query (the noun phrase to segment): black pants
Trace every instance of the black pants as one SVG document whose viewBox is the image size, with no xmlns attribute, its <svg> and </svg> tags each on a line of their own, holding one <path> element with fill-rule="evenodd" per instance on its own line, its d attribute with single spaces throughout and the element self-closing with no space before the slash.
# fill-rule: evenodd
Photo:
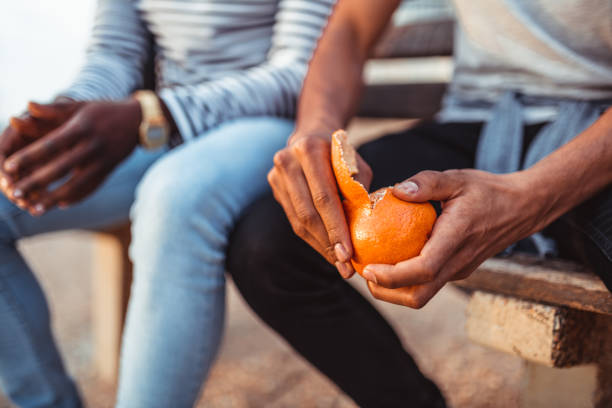
<svg viewBox="0 0 612 408">
<path fill-rule="evenodd" d="M 265 322 L 285 338 L 295 349 L 332 380 L 362 407 L 444 407 L 444 401 L 437 387 L 423 376 L 391 327 L 369 302 L 340 277 L 337 270 L 294 234 L 280 206 L 268 195 L 254 203 L 245 213 L 232 235 L 228 255 L 228 269 L 241 293 L 252 308 Z M 448 124 L 426 123 L 412 129 L 376 140 L 361 147 L 359 152 L 372 167 L 374 175 L 372 189 L 387 186 L 407 178 L 422 170 L 441 170 L 472 167 L 481 124 Z M 584 205 L 565 221 L 556 222 L 550 229 L 551 235 L 573 239 L 560 247 L 572 257 L 586 256 L 595 258 L 598 271 L 607 271 L 607 283 L 610 288 L 612 220 L 612 195 L 611 191 Z M 606 240 L 596 241 L 586 234 L 588 228 L 576 229 L 577 225 L 592 227 L 602 215 L 607 215 L 609 231 L 598 229 L 598 233 L 607 236 L 608 251 L 606 255 L 597 246 L 606 244 Z M 540 126 L 530 126 L 525 129 L 526 145 L 532 139 Z"/>
</svg>

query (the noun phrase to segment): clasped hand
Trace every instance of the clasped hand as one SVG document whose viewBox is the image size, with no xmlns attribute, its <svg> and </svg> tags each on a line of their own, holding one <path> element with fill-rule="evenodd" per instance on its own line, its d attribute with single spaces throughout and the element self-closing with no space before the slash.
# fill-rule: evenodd
<svg viewBox="0 0 612 408">
<path fill-rule="evenodd" d="M 27 113 L 12 119 L 10 125 L 0 136 L 0 188 L 10 200 L 33 215 L 39 215 L 56 206 L 65 207 L 80 201 L 94 191 L 118 163 L 128 156 L 137 144 L 138 126 L 140 122 L 140 109 L 137 101 L 130 100 L 119 102 L 85 102 L 63 101 L 45 105 L 30 102 Z"/>
</svg>

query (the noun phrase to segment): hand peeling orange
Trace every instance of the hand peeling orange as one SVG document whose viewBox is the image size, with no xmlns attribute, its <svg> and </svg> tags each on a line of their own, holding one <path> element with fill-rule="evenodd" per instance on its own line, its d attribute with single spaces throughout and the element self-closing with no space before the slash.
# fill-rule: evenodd
<svg viewBox="0 0 612 408">
<path fill-rule="evenodd" d="M 355 149 L 348 142 L 346 131 L 338 130 L 332 136 L 331 156 L 333 169 L 340 191 L 344 198 L 343 204 L 349 227 L 354 251 L 352 263 L 358 273 L 362 274 L 363 268 L 369 264 L 395 264 L 418 255 L 428 239 L 436 219 L 436 213 L 431 203 L 411 203 L 396 198 L 388 186 L 369 194 L 363 185 L 354 178 L 358 173 Z"/>
</svg>

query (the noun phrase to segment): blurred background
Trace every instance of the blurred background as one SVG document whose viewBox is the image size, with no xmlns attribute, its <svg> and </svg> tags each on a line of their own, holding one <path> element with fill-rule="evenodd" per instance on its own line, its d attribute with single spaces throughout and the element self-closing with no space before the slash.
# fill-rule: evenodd
<svg viewBox="0 0 612 408">
<path fill-rule="evenodd" d="M 44 101 L 50 98 L 59 90 L 69 84 L 82 62 L 95 7 L 95 0 L 55 0 L 51 2 L 42 0 L 30 0 L 19 2 L 4 1 L 0 5 L 0 79 L 0 123 L 5 122 L 8 116 L 23 110 L 28 99 Z"/>
<path fill-rule="evenodd" d="M 28 0 L 0 2 L 0 124 L 4 128 L 9 116 L 21 112 L 28 100 L 46 101 L 68 84 L 82 63 L 96 0 Z M 221 355 L 212 373 L 199 406 L 225 407 L 353 407 L 353 403 L 334 386 L 298 356 L 281 340 L 255 318 L 229 284 L 228 321 Z M 517 406 L 521 367 L 520 359 L 474 345 L 465 336 L 463 326 L 466 297 L 454 288 L 447 288 L 422 310 L 416 311 L 381 303 L 376 304 L 390 320 L 425 372 L 441 385 L 453 407 L 512 407 Z M 55 332 L 71 373 L 77 378 L 88 405 L 92 407 L 111 407 L 114 401 L 115 386 L 99 379 L 92 365 L 91 302 L 93 235 L 86 232 L 65 232 L 25 240 L 19 245 L 39 277 L 47 295 L 54 318 L 53 323 Z M 447 80 L 451 72 L 450 60 L 437 58 L 370 67 L 368 73 L 371 81 L 385 82 L 388 78 L 421 78 L 425 80 Z M 453 12 L 446 0 L 415 0 L 404 4 L 395 17 L 395 24 L 421 19 L 448 18 Z M 386 129 L 377 122 L 362 121 L 354 125 L 355 133 L 367 138 Z M 0 407 L 10 406 L 0 392 Z M 352 279 L 359 290 L 365 290 L 360 280 Z"/>
</svg>

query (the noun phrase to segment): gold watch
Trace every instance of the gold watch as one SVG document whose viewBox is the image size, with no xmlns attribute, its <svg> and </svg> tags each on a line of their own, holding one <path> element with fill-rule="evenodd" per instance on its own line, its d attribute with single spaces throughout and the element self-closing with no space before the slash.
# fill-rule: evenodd
<svg viewBox="0 0 612 408">
<path fill-rule="evenodd" d="M 170 135 L 170 127 L 164 115 L 160 101 L 154 91 L 144 90 L 135 91 L 132 97 L 140 103 L 142 115 L 142 120 L 139 129 L 139 137 L 140 143 L 145 149 L 152 150 L 162 147 L 168 143 Z"/>
</svg>

